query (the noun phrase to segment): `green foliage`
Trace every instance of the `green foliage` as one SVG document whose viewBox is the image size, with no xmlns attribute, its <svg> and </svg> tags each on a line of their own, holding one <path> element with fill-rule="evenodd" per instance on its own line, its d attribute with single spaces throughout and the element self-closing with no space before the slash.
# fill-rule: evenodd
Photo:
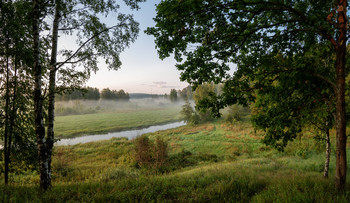
<svg viewBox="0 0 350 203">
<path fill-rule="evenodd" d="M 195 103 L 198 117 L 201 122 L 210 121 L 212 118 L 212 111 L 206 108 L 202 108 L 203 103 L 207 103 L 207 101 L 211 94 L 212 95 L 216 95 L 216 89 L 214 84 L 210 83 L 205 83 L 203 84 L 198 86 L 193 94 L 193 99 Z"/>
<path fill-rule="evenodd" d="M 173 54 L 178 63 L 177 67 L 181 72 L 181 79 L 195 86 L 211 82 L 224 84 L 221 94 L 210 93 L 207 98 L 196 104 L 202 109 L 208 109 L 216 116 L 220 116 L 219 110 L 233 104 L 247 105 L 258 98 L 258 108 L 260 117 L 255 119 L 256 126 L 266 131 L 265 143 L 270 144 L 281 150 L 289 140 L 293 140 L 303 124 L 312 118 L 298 118 L 303 115 L 316 116 L 311 111 L 320 112 L 322 120 L 329 117 L 321 114 L 328 114 L 334 112 L 334 106 L 327 106 L 324 102 L 334 103 L 335 73 L 335 56 L 331 56 L 338 49 L 335 41 L 342 26 L 334 27 L 329 22 L 337 22 L 334 13 L 330 14 L 338 3 L 332 4 L 327 1 L 308 2 L 300 1 L 267 1 L 263 3 L 256 1 L 235 1 L 231 0 L 217 1 L 186 1 L 166 0 L 157 5 L 156 26 L 147 29 L 146 33 L 155 36 L 160 58 L 166 58 Z M 231 63 L 237 63 L 237 69 L 232 76 L 229 72 Z M 343 48 L 339 53 L 345 54 Z M 309 103 L 315 100 L 315 104 Z M 305 109 L 311 110 L 306 113 Z M 326 112 L 327 108 L 332 110 Z"/>
<path fill-rule="evenodd" d="M 267 52 L 275 50 L 283 50 L 283 53 L 292 54 L 315 43 L 318 39 L 320 29 L 336 39 L 336 32 L 332 32 L 331 25 L 325 20 L 332 8 L 332 4 L 327 1 L 307 2 L 296 1 L 280 2 L 267 1 L 263 3 L 259 2 L 226 0 L 222 1 L 186 1 L 166 0 L 157 5 L 157 14 L 155 18 L 156 26 L 147 29 L 146 33 L 155 36 L 160 58 L 167 58 L 173 53 L 178 63 L 177 68 L 182 71 L 181 79 L 196 85 L 206 82 L 213 82 L 217 83 L 225 81 L 229 77 L 226 73 L 230 70 L 229 63 L 241 63 L 240 57 L 249 54 L 257 58 Z M 304 28 L 311 31 L 305 33 Z M 327 37 L 322 34 L 323 40 Z"/>
<path fill-rule="evenodd" d="M 67 91 L 65 93 L 57 94 L 56 93 L 55 99 L 56 97 L 56 101 L 61 101 L 76 100 L 80 100 L 84 99 L 89 100 L 99 100 L 100 98 L 100 93 L 98 89 L 97 88 L 87 87 L 86 88 Z"/>
<path fill-rule="evenodd" d="M 269 72 L 269 74 L 256 74 L 262 76 L 255 76 L 253 86 L 261 88 L 256 91 L 255 115 L 252 116 L 252 121 L 257 128 L 266 131 L 264 142 L 272 145 L 282 151 L 288 141 L 295 139 L 296 135 L 301 132 L 302 126 L 312 126 L 317 129 L 323 131 L 332 128 L 334 121 L 333 114 L 335 110 L 335 95 L 333 87 L 329 81 L 333 80 L 332 75 L 334 75 L 332 67 L 334 63 L 332 62 L 333 58 L 327 50 L 327 45 L 318 44 L 306 52 L 292 57 L 284 57 L 278 53 L 274 57 L 270 56 L 261 61 L 261 66 L 255 69 L 256 72 Z M 284 100 L 281 102 L 281 96 Z"/>
<path fill-rule="evenodd" d="M 31 75 L 31 69 L 33 52 L 31 46 L 33 42 L 31 37 L 27 36 L 32 30 L 31 18 L 29 14 L 31 10 L 31 2 L 23 1 L 2 1 L 0 5 L 0 23 L 1 21 L 0 33 L 0 70 L 0 137 L 2 148 L 0 151 L 0 172 L 5 173 L 6 162 L 10 169 L 6 172 L 21 174 L 27 171 L 32 171 L 37 169 L 37 154 L 35 142 L 33 103 L 32 92 L 34 87 Z"/>
<path fill-rule="evenodd" d="M 189 101 L 187 99 L 186 102 L 182 107 L 181 113 L 183 117 L 185 122 L 189 124 L 198 124 L 198 120 L 196 118 L 196 113 L 192 107 Z"/>
<path fill-rule="evenodd" d="M 111 100 L 128 101 L 130 98 L 129 94 L 124 92 L 124 90 L 118 90 L 120 91 L 112 90 L 108 89 L 110 88 L 103 88 L 101 92 L 101 99 Z"/>
<path fill-rule="evenodd" d="M 231 105 L 228 110 L 227 114 L 225 116 L 225 121 L 229 123 L 234 124 L 234 123 L 239 122 L 243 120 L 243 117 L 245 113 L 244 107 L 240 106 L 236 104 L 237 105 Z"/>
<path fill-rule="evenodd" d="M 179 169 L 184 168 L 195 165 L 198 162 L 192 157 L 192 153 L 189 151 L 185 151 L 184 149 L 179 153 L 174 154 L 169 157 L 169 165 L 168 169 L 171 171 L 174 171 Z"/>
<path fill-rule="evenodd" d="M 177 92 L 175 89 L 171 89 L 170 93 L 170 97 L 169 95 L 171 102 L 177 102 L 178 97 Z"/>
<path fill-rule="evenodd" d="M 186 100 L 184 101 L 188 100 L 192 100 L 193 99 L 193 95 L 192 88 L 193 87 L 189 86 L 184 88 L 183 89 L 178 91 L 178 93 L 181 99 Z"/>
</svg>

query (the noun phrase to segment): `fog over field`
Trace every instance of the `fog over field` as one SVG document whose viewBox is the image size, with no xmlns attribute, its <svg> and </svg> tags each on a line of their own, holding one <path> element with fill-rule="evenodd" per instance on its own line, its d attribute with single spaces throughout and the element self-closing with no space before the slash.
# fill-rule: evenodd
<svg viewBox="0 0 350 203">
<path fill-rule="evenodd" d="M 176 107 L 180 108 L 185 103 L 182 99 L 176 102 L 172 102 L 168 99 L 164 98 L 145 98 L 141 99 L 131 99 L 128 101 L 123 101 L 103 100 L 104 99 L 97 100 L 80 100 L 60 101 L 56 102 L 55 109 L 57 117 L 58 116 L 70 115 L 87 114 L 107 112 L 123 112 L 138 111 L 154 109 L 172 108 Z"/>
</svg>

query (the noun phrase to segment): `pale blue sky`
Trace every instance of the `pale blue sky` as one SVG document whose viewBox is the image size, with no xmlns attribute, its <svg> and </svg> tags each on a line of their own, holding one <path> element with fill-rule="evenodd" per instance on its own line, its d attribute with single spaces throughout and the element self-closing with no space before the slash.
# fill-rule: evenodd
<svg viewBox="0 0 350 203">
<path fill-rule="evenodd" d="M 171 88 L 181 89 L 187 86 L 188 84 L 184 82 L 180 82 L 179 77 L 180 73 L 175 66 L 175 60 L 172 58 L 168 58 L 162 61 L 158 57 L 154 42 L 154 37 L 146 35 L 144 31 L 146 28 L 154 25 L 153 17 L 156 15 L 155 6 L 161 0 L 148 0 L 147 2 L 140 4 L 141 8 L 140 10 L 133 12 L 135 20 L 140 23 L 140 31 L 139 36 L 135 43 L 133 44 L 121 54 L 122 67 L 117 71 L 108 71 L 105 65 L 100 64 L 100 69 L 97 73 L 92 75 L 90 79 L 87 83 L 88 86 L 100 88 L 108 87 L 112 89 L 123 89 L 130 93 L 138 93 L 169 94 Z"/>
</svg>

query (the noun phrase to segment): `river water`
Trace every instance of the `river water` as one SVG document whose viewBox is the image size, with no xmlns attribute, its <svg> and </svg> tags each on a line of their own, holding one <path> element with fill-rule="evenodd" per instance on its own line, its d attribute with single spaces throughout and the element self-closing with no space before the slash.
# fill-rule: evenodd
<svg viewBox="0 0 350 203">
<path fill-rule="evenodd" d="M 157 131 L 170 129 L 186 125 L 187 124 L 183 121 L 179 121 L 181 122 L 177 122 L 166 124 L 160 125 L 156 125 L 141 129 L 134 130 L 130 130 L 118 132 L 104 134 L 92 135 L 81 136 L 79 137 L 66 139 L 62 139 L 56 142 L 55 144 L 56 146 L 65 145 L 75 145 L 75 144 L 91 142 L 103 140 L 107 140 L 112 138 L 121 137 L 125 137 L 129 139 L 133 139 L 143 134 L 156 132 Z"/>
<path fill-rule="evenodd" d="M 75 138 L 62 139 L 56 142 L 55 144 L 56 146 L 67 145 L 75 145 L 75 144 L 91 142 L 103 140 L 107 140 L 112 138 L 125 137 L 129 139 L 133 139 L 143 134 L 156 132 L 157 131 L 170 129 L 186 125 L 187 124 L 183 121 L 179 121 L 181 122 L 176 122 L 167 124 L 150 126 L 150 127 L 140 129 L 115 132 L 104 134 L 89 135 L 77 137 Z M 2 147 L 4 146 L 0 145 L 0 149 L 4 148 Z"/>
</svg>

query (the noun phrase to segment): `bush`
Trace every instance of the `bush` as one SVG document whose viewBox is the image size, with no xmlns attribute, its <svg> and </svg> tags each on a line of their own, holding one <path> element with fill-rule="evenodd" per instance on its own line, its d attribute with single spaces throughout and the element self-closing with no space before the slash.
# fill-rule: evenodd
<svg viewBox="0 0 350 203">
<path fill-rule="evenodd" d="M 228 112 L 225 118 L 225 121 L 232 124 L 236 122 L 242 121 L 242 119 L 244 112 L 244 108 L 241 106 L 237 105 L 233 105 L 229 107 Z"/>
<path fill-rule="evenodd" d="M 182 152 L 175 154 L 169 157 L 169 161 L 168 170 L 171 171 L 172 171 L 183 168 L 195 165 L 196 163 L 197 165 L 197 161 L 192 157 L 192 153 L 188 151 L 182 150 Z"/>
<path fill-rule="evenodd" d="M 195 113 L 195 112 L 192 107 L 188 100 L 186 100 L 186 103 L 182 106 L 182 110 L 181 113 L 186 123 L 192 123 L 193 117 Z"/>
<path fill-rule="evenodd" d="M 154 148 L 153 155 L 154 162 L 153 166 L 154 166 L 156 170 L 160 170 L 163 166 L 164 167 L 167 161 L 168 155 L 168 144 L 164 140 L 159 137 L 156 138 L 156 143 Z"/>
<path fill-rule="evenodd" d="M 137 166 L 141 168 L 146 167 L 148 167 L 151 163 L 152 158 L 151 147 L 152 144 L 147 136 L 143 135 L 137 137 L 134 142 L 135 142 L 135 158 Z"/>
<path fill-rule="evenodd" d="M 164 140 L 159 137 L 156 138 L 156 140 L 155 144 L 150 141 L 148 137 L 143 135 L 144 136 L 140 136 L 135 139 L 135 158 L 137 167 L 142 168 L 154 169 L 157 171 L 164 172 L 168 157 L 168 144 Z"/>
<path fill-rule="evenodd" d="M 212 118 L 209 110 L 202 112 L 203 111 L 198 112 L 194 110 L 188 100 L 187 100 L 185 105 L 183 105 L 181 113 L 184 119 L 187 124 L 195 125 L 200 123 L 203 122 L 211 120 Z"/>
<path fill-rule="evenodd" d="M 199 111 L 198 114 L 200 122 L 204 122 L 213 120 L 213 118 L 211 114 L 211 111 L 207 109 L 208 110 L 203 111 Z"/>
</svg>

